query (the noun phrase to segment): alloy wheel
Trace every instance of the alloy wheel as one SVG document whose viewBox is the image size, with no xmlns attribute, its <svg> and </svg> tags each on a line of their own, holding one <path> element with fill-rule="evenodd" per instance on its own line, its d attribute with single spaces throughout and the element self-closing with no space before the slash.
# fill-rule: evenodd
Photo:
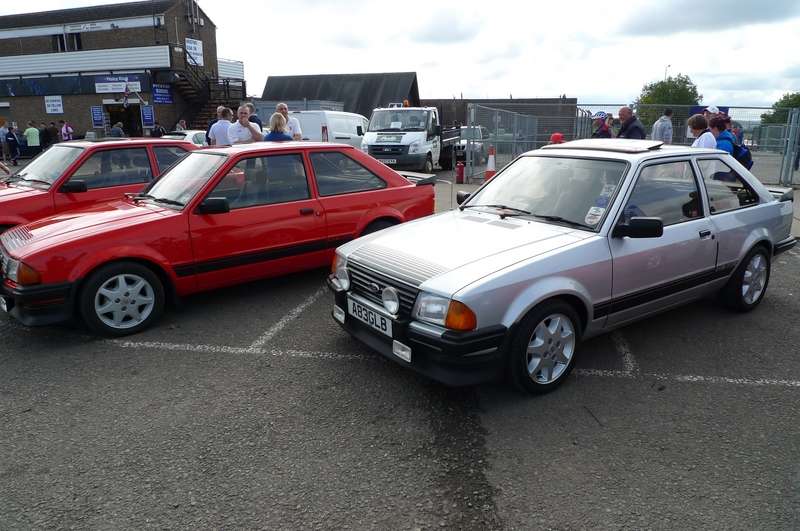
<svg viewBox="0 0 800 531">
<path fill-rule="evenodd" d="M 528 343 L 526 358 L 528 375 L 536 384 L 549 384 L 559 379 L 567 369 L 575 352 L 576 342 L 576 337 L 574 325 L 568 317 L 562 314 L 552 314 L 543 319 L 536 327 Z"/>
<path fill-rule="evenodd" d="M 155 302 L 155 296 L 153 288 L 147 280 L 138 275 L 127 273 L 113 276 L 104 282 L 97 291 L 94 298 L 94 309 L 97 316 L 104 324 L 114 329 L 122 330 L 131 328 L 140 324 L 150 316 L 154 308 Z"/>
</svg>

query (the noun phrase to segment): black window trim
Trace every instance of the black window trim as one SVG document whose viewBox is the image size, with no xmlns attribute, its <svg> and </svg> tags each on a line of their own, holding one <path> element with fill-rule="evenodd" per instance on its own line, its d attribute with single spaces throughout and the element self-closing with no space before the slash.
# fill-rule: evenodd
<svg viewBox="0 0 800 531">
<path fill-rule="evenodd" d="M 254 208 L 260 208 L 278 205 L 285 205 L 302 201 L 315 200 L 309 181 L 309 174 L 305 159 L 302 149 L 301 151 L 277 152 L 272 152 L 256 154 L 250 154 L 241 157 L 236 160 L 214 185 L 211 189 L 198 203 L 198 205 L 210 197 L 213 197 L 213 193 L 216 188 L 239 163 L 251 159 L 268 157 L 273 156 L 296 155 L 300 156 L 303 166 L 306 179 L 306 185 L 308 193 L 308 197 L 289 201 L 270 203 L 263 203 L 234 208 L 234 207 L 229 208 L 231 212 Z"/>
<path fill-rule="evenodd" d="M 375 172 L 368 168 L 352 157 L 349 156 L 345 151 L 333 149 L 321 149 L 308 152 L 308 159 L 313 171 L 313 178 L 319 198 L 335 197 L 344 195 L 384 190 L 390 187 L 388 182 Z M 373 188 L 362 190 L 351 191 L 325 195 L 321 193 L 314 163 L 312 159 L 313 155 L 322 153 L 338 153 L 346 157 L 363 168 L 374 176 L 383 183 L 383 186 L 379 188 Z"/>
<path fill-rule="evenodd" d="M 762 204 L 761 197 L 752 187 L 749 182 L 741 176 L 738 172 L 719 157 L 709 156 L 702 157 L 696 157 L 697 169 L 702 179 L 706 197 L 705 201 L 709 214 L 712 216 L 733 212 L 758 206 Z M 705 183 L 705 178 L 700 163 L 703 161 L 716 161 L 721 163 L 730 169 L 750 192 L 757 198 L 757 202 L 752 204 L 739 207 L 718 212 L 711 212 L 710 196 Z"/>
<path fill-rule="evenodd" d="M 700 216 L 669 224 L 663 224 L 664 228 L 675 226 L 685 223 L 692 222 L 706 218 L 709 214 L 704 203 L 708 201 L 703 199 L 703 191 L 705 191 L 705 187 L 701 188 L 698 182 L 698 171 L 696 171 L 692 162 L 692 157 L 678 157 L 674 158 L 665 158 L 649 160 L 640 165 L 630 187 L 630 192 L 626 195 L 618 213 L 615 222 L 612 226 L 611 231 L 620 223 L 625 213 L 625 209 L 641 177 L 642 172 L 649 167 L 659 165 L 683 162 L 688 164 L 692 171 L 696 188 L 701 200 L 701 209 L 702 211 Z"/>
</svg>

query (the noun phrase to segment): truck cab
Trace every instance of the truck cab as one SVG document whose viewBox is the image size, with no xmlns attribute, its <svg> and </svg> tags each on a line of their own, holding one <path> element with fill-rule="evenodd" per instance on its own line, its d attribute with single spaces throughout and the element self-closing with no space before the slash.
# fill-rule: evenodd
<svg viewBox="0 0 800 531">
<path fill-rule="evenodd" d="M 378 108 L 373 110 L 368 127 L 361 144 L 361 149 L 381 162 L 392 167 L 417 170 L 426 173 L 432 173 L 434 163 L 438 163 L 442 152 L 441 127 L 438 110 L 434 107 L 413 107 L 391 106 L 387 108 Z"/>
</svg>

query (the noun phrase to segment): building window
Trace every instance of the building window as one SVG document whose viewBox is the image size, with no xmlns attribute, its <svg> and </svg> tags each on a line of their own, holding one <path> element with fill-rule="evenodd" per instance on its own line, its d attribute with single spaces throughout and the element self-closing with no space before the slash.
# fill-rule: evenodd
<svg viewBox="0 0 800 531">
<path fill-rule="evenodd" d="M 54 52 L 61 52 L 82 50 L 82 42 L 80 33 L 70 33 L 65 36 L 64 34 L 52 35 L 52 47 Z"/>
</svg>

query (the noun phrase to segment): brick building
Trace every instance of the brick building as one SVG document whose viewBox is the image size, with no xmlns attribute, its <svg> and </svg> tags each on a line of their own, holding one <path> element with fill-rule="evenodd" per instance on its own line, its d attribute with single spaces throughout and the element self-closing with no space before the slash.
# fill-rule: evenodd
<svg viewBox="0 0 800 531">
<path fill-rule="evenodd" d="M 92 130 L 99 136 L 106 135 L 111 124 L 120 121 L 130 136 L 146 135 L 155 120 L 168 129 L 180 119 L 204 127 L 208 110 L 219 104 L 236 105 L 245 97 L 242 62 L 217 59 L 216 27 L 194 0 L 152 0 L 138 2 L 4 16 L 0 17 L 0 121 L 16 122 L 20 127 L 30 120 L 50 122 L 67 119 L 80 135 Z"/>
</svg>

